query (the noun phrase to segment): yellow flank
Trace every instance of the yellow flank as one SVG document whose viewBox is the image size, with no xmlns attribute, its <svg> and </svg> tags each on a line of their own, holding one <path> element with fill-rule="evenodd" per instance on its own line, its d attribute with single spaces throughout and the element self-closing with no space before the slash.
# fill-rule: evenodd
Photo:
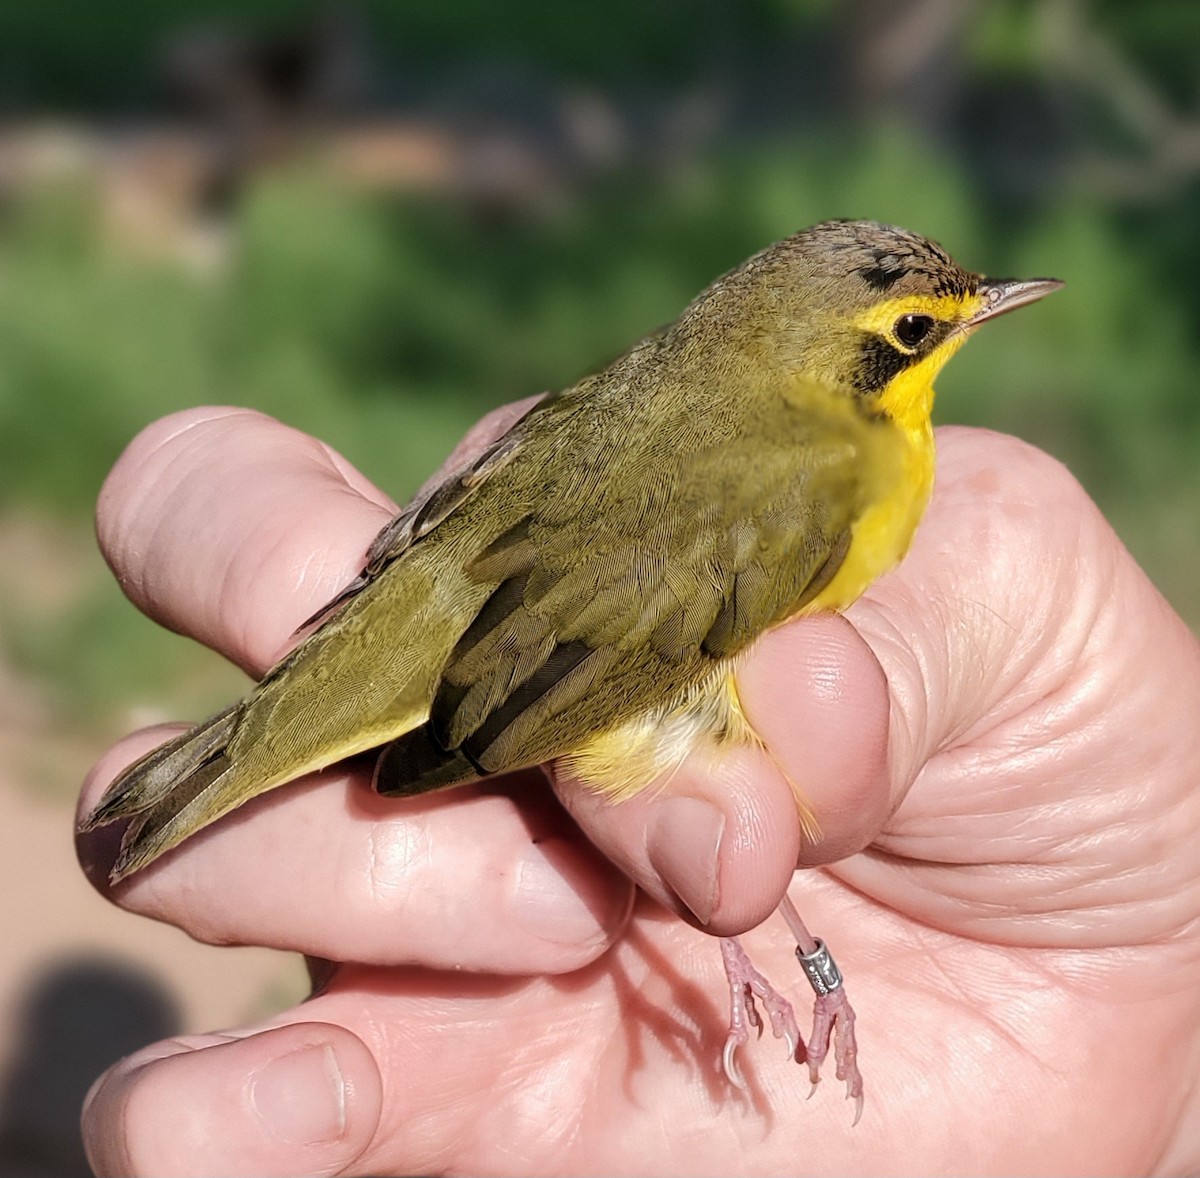
<svg viewBox="0 0 1200 1178">
<path fill-rule="evenodd" d="M 746 719 L 738 697 L 730 662 L 718 664 L 711 675 L 682 697 L 665 701 L 660 709 L 638 716 L 615 728 L 595 734 L 587 742 L 564 758 L 573 773 L 611 801 L 626 800 L 652 783 L 661 788 L 693 749 L 732 743 L 741 745 L 761 742 Z"/>
<path fill-rule="evenodd" d="M 645 715 L 614 729 L 594 736 L 586 745 L 563 758 L 570 771 L 611 802 L 625 801 L 648 788 L 662 789 L 692 751 L 718 756 L 723 746 L 757 746 L 767 754 L 791 787 L 805 836 L 815 842 L 821 829 L 804 794 L 753 727 L 744 710 L 736 682 L 736 659 L 725 662 L 680 705 Z"/>
</svg>

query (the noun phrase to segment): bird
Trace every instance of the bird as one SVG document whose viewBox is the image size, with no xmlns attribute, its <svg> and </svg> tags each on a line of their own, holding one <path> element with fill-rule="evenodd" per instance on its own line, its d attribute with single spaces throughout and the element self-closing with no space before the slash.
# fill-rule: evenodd
<svg viewBox="0 0 1200 1178">
<path fill-rule="evenodd" d="M 933 383 L 937 373 L 980 324 L 1059 289 L 1058 279 L 995 279 L 965 270 L 935 241 L 899 227 L 866 220 L 833 220 L 793 233 L 710 283 L 670 325 L 646 335 L 602 370 L 538 401 L 498 439 L 403 510 L 376 536 L 359 575 L 299 632 L 307 634 L 242 700 L 140 759 L 115 780 L 80 829 L 127 820 L 110 881 L 122 880 L 251 798 L 355 754 L 375 752 L 374 789 L 398 799 L 556 760 L 613 804 L 666 781 L 690 753 L 763 743 L 740 705 L 738 667 L 763 633 L 798 616 L 842 611 L 905 556 L 934 482 Z M 763 1023 L 756 1000 L 794 1059 L 807 1062 L 813 1086 L 830 1046 L 859 1120 L 864 1100 L 853 1013 L 838 965 L 785 895 L 780 908 L 816 997 L 812 1034 L 805 1044 L 789 1002 L 755 969 L 736 937 L 720 940 L 731 997 L 730 1029 L 720 1058 L 731 1083 L 746 1087 L 735 1053 Z M 801 782 L 792 783 L 802 823 L 814 827 Z"/>
</svg>

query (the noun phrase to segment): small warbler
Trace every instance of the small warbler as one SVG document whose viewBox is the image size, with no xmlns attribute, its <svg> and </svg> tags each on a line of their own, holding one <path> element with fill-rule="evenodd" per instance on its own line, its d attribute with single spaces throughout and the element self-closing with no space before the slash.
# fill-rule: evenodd
<svg viewBox="0 0 1200 1178">
<path fill-rule="evenodd" d="M 764 631 L 800 614 L 843 609 L 904 555 L 929 498 L 934 476 L 933 378 L 978 324 L 1057 289 L 1057 280 L 992 280 L 961 269 L 938 244 L 901 229 L 865 221 L 832 221 L 804 230 L 760 252 L 704 290 L 670 326 L 645 338 L 602 371 L 540 401 L 478 458 L 406 509 L 374 540 L 361 575 L 314 621 L 318 626 L 240 702 L 141 759 L 119 776 L 82 828 L 130 818 L 111 877 L 119 881 L 256 795 L 364 750 L 380 749 L 374 783 L 382 794 L 403 797 L 558 758 L 614 802 L 664 780 L 689 752 L 758 740 L 737 699 L 737 662 Z M 833 1039 L 839 1072 L 861 1112 L 862 1090 L 850 1007 L 835 964 L 786 899 L 782 908 L 817 997 L 813 1036 L 804 1051 L 812 1081 Z M 734 1007 L 723 1059 L 731 1081 L 742 1084 L 734 1053 L 758 1018 L 756 996 L 794 1057 L 803 1046 L 791 1009 L 729 937 L 722 946 Z"/>
</svg>

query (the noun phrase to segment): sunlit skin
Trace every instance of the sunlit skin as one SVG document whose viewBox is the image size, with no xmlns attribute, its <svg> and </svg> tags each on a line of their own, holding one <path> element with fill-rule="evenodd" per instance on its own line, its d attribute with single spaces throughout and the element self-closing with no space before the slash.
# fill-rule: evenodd
<svg viewBox="0 0 1200 1178">
<path fill-rule="evenodd" d="M 840 618 L 808 618 L 768 635 L 739 676 L 745 707 L 779 762 L 750 750 L 720 769 L 691 762 L 659 794 L 611 807 L 560 774 L 555 790 L 586 839 L 534 782 L 492 782 L 395 808 L 350 770 L 331 771 L 247 807 L 113 892 L 104 880 L 117 848 L 103 830 L 81 841 L 81 856 L 96 884 L 127 909 L 177 924 L 204 941 L 278 945 L 346 964 L 321 968 L 321 996 L 257 1027 L 160 1043 L 117 1064 L 93 1093 L 83 1130 L 97 1172 L 114 1175 L 376 1173 L 1194 1173 L 1200 1166 L 1200 881 L 1194 849 L 1200 829 L 1200 651 L 1071 477 L 1046 455 L 994 433 L 941 430 L 937 488 L 907 560 Z M 158 422 L 135 442 L 107 482 L 98 514 L 101 543 L 125 589 L 142 609 L 258 674 L 281 654 L 295 626 L 348 579 L 391 504 L 321 444 L 255 414 L 205 409 Z M 724 1083 L 710 1049 L 725 1019 L 725 984 L 709 939 L 662 908 L 716 881 L 708 929 L 721 935 L 753 928 L 777 906 L 794 868 L 832 864 L 797 882 L 815 925 L 854 930 L 840 957 L 853 978 L 872 1086 L 862 1123 L 852 1130 L 841 1101 L 803 1101 L 803 1075 L 766 1049 L 746 1055 L 749 1098 Z M 129 738 L 99 763 L 80 802 L 85 812 L 121 767 L 169 734 L 161 728 Z M 746 939 L 761 964 L 801 996 L 788 943 L 767 929 Z M 822 838 L 806 844 L 782 770 L 803 774 Z M 718 840 L 701 821 L 678 821 L 710 806 L 724 823 Z M 592 847 L 623 865 L 643 891 L 631 912 L 629 884 Z M 520 887 L 540 851 L 550 868 L 532 891 Z"/>
</svg>

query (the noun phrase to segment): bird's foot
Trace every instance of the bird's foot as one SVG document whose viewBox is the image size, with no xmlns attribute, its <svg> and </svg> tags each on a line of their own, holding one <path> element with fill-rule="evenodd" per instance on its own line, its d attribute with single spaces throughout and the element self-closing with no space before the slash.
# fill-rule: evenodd
<svg viewBox="0 0 1200 1178">
<path fill-rule="evenodd" d="M 730 1027 L 722 1057 L 724 1071 L 730 1082 L 743 1091 L 747 1090 L 747 1084 L 737 1064 L 736 1051 L 749 1041 L 749 1027 L 754 1027 L 761 1037 L 763 1025 L 755 1000 L 760 1002 L 770 1021 L 774 1037 L 786 1039 L 789 1059 L 794 1059 L 804 1046 L 791 1004 L 779 994 L 753 965 L 736 938 L 721 938 L 720 944 L 731 997 Z"/>
<path fill-rule="evenodd" d="M 854 1028 L 855 1014 L 847 998 L 840 973 L 823 943 L 817 940 L 815 952 L 806 955 L 797 948 L 797 956 L 816 994 L 813 1028 L 806 1052 L 811 1088 L 809 1097 L 815 1092 L 820 1079 L 819 1069 L 833 1043 L 837 1079 L 845 1081 L 847 1087 L 846 1098 L 855 1100 L 855 1126 L 861 1117 L 864 1103 L 862 1076 L 857 1065 L 857 1044 Z"/>
<path fill-rule="evenodd" d="M 822 941 L 805 937 L 812 950 L 807 954 L 797 947 L 797 958 L 816 995 L 812 1035 L 807 1045 L 801 1036 L 792 1006 L 754 966 L 736 938 L 722 938 L 720 943 L 731 996 L 730 1027 L 722 1055 L 723 1068 L 730 1082 L 743 1091 L 748 1087 L 735 1058 L 738 1049 L 748 1043 L 751 1026 L 761 1036 L 764 1025 L 759 1003 L 769 1019 L 774 1037 L 786 1039 L 789 1058 L 807 1061 L 812 1096 L 820 1079 L 820 1069 L 832 1045 L 838 1079 L 846 1082 L 846 1098 L 855 1101 L 854 1125 L 860 1120 L 864 1105 L 863 1082 L 857 1063 L 857 1045 L 854 1028 L 855 1014 L 847 997 L 837 965 Z"/>
</svg>

